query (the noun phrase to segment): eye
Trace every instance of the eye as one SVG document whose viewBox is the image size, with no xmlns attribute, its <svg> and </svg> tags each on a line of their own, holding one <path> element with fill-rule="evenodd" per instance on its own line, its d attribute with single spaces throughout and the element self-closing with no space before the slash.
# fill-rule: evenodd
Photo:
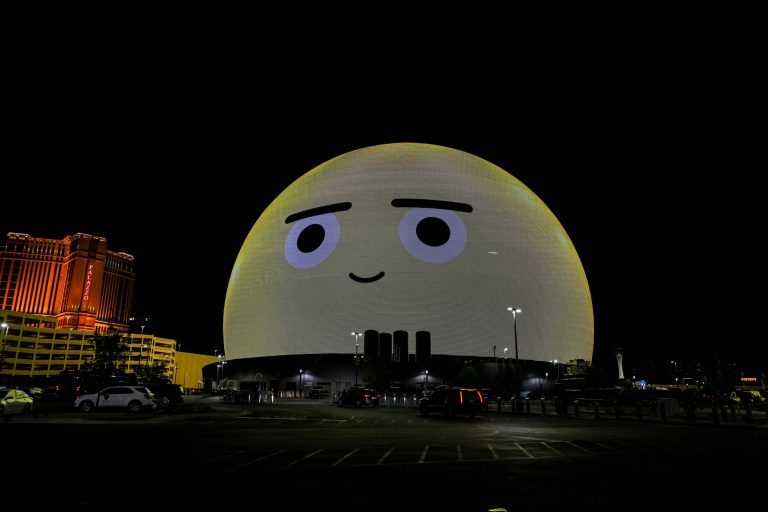
<svg viewBox="0 0 768 512">
<path fill-rule="evenodd" d="M 337 217 L 333 214 L 329 213 L 298 220 L 289 231 L 285 241 L 284 250 L 285 257 L 289 264 L 296 268 L 303 269 L 311 268 L 323 262 L 334 251 L 340 236 L 340 227 Z"/>
<path fill-rule="evenodd" d="M 419 260 L 430 263 L 443 263 L 452 260 L 462 252 L 466 244 L 467 238 L 466 228 L 460 217 L 454 211 L 429 208 L 412 208 L 403 215 L 399 228 L 399 236 L 402 244 L 408 252 Z"/>
</svg>

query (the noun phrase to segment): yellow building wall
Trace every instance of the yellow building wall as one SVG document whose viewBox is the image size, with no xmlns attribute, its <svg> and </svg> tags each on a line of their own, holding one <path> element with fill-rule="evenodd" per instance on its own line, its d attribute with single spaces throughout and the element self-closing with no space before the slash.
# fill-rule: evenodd
<svg viewBox="0 0 768 512">
<path fill-rule="evenodd" d="M 23 313 L 0 309 L 0 321 L 8 323 L 8 329 L 0 329 L 0 378 L 56 378 L 62 370 L 78 370 L 93 359 L 94 331 L 56 329 L 56 318 L 52 316 Z M 128 373 L 136 373 L 139 366 L 161 364 L 165 367 L 166 378 L 189 389 L 203 387 L 202 367 L 220 360 L 214 356 L 177 351 L 178 345 L 176 340 L 160 337 L 150 334 L 135 334 L 125 334 L 121 337 L 128 347 L 127 359 L 120 364 L 119 369 Z"/>
<path fill-rule="evenodd" d="M 184 352 L 176 352 L 176 369 L 173 383 L 180 384 L 186 389 L 203 388 L 203 367 L 212 363 L 216 363 L 219 359 L 214 356 Z"/>
</svg>

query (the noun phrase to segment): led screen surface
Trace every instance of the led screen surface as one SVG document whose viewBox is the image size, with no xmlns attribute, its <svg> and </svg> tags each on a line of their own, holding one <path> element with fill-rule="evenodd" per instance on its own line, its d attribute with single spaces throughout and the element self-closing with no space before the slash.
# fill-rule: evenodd
<svg viewBox="0 0 768 512">
<path fill-rule="evenodd" d="M 415 332 L 430 331 L 432 354 L 479 356 L 503 355 L 504 346 L 514 358 L 513 314 L 506 308 L 513 306 L 523 310 L 516 316 L 519 358 L 537 360 L 591 359 L 593 344 L 593 313 L 588 283 L 575 248 L 555 216 L 534 193 L 507 172 L 482 159 L 462 151 L 427 144 L 401 143 L 370 147 L 344 154 L 311 170 L 285 189 L 260 216 L 243 244 L 232 271 L 225 302 L 224 321 L 224 346 L 229 359 L 297 354 L 354 353 L 353 331 L 408 332 L 409 353 L 415 353 Z"/>
</svg>

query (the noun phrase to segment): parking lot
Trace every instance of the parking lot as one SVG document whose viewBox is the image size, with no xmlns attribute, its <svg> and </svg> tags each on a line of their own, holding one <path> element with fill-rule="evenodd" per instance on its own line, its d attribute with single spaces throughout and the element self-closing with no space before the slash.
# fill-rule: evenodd
<svg viewBox="0 0 768 512">
<path fill-rule="evenodd" d="M 121 494 L 120 506 L 138 506 L 148 499 L 159 505 L 226 505 L 258 506 L 259 510 L 422 510 L 426 509 L 485 510 L 492 508 L 543 510 L 579 503 L 606 510 L 620 500 L 624 510 L 647 510 L 647 506 L 707 506 L 706 492 L 689 495 L 688 488 L 716 489 L 737 484 L 758 487 L 768 459 L 768 431 L 763 425 L 686 423 L 508 414 L 490 410 L 473 418 L 422 417 L 414 407 L 340 408 L 324 400 L 285 400 L 272 404 L 232 404 L 213 397 L 188 397 L 183 406 L 164 413 L 97 412 L 86 414 L 65 410 L 12 419 L 0 425 L 0 433 L 7 439 L 27 438 L 30 443 L 14 443 L 3 450 L 6 462 L 0 471 L 7 475 L 36 474 L 46 467 L 58 467 L 66 460 L 67 475 L 47 484 L 53 490 L 36 499 L 94 509 L 114 499 L 108 483 L 117 475 L 133 475 L 154 483 L 137 494 Z M 762 503 L 759 492 L 739 497 L 739 505 Z M 70 492 L 85 485 L 89 491 L 77 494 Z"/>
</svg>

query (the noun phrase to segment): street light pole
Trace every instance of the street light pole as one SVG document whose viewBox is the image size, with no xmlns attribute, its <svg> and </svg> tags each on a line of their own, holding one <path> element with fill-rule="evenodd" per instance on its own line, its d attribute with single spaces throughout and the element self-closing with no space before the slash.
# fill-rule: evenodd
<svg viewBox="0 0 768 512">
<path fill-rule="evenodd" d="M 515 345 L 515 361 L 516 383 L 517 390 L 516 391 L 516 395 L 519 400 L 520 397 L 520 391 L 521 382 L 519 372 L 519 364 L 518 343 L 517 339 L 516 318 L 517 314 L 521 312 L 521 308 L 512 307 L 508 307 L 507 310 L 512 312 L 513 314 L 514 339 Z"/>
<path fill-rule="evenodd" d="M 355 357 L 354 380 L 354 385 L 358 385 L 358 364 L 359 358 L 358 354 L 359 348 L 359 336 L 362 334 L 358 332 L 352 332 L 351 335 L 355 336 Z"/>
<path fill-rule="evenodd" d="M 143 350 L 145 347 L 144 340 L 142 337 L 142 343 L 140 349 L 139 368 L 140 370 L 143 360 Z M 145 366 L 145 373 L 144 377 L 146 380 L 146 363 Z"/>
<path fill-rule="evenodd" d="M 0 372 L 2 372 L 2 367 L 4 360 L 5 344 L 6 346 L 8 331 L 10 326 L 5 320 L 0 326 L 3 330 L 2 345 L 0 348 Z"/>
<path fill-rule="evenodd" d="M 217 369 L 217 389 L 221 389 L 221 381 L 223 374 L 222 357 L 224 356 L 221 354 L 217 354 L 216 357 L 218 358 Z"/>
<path fill-rule="evenodd" d="M 300 397 L 303 397 L 303 387 L 302 389 L 303 384 L 302 382 L 303 370 L 301 369 L 299 369 L 299 393 Z"/>
</svg>

